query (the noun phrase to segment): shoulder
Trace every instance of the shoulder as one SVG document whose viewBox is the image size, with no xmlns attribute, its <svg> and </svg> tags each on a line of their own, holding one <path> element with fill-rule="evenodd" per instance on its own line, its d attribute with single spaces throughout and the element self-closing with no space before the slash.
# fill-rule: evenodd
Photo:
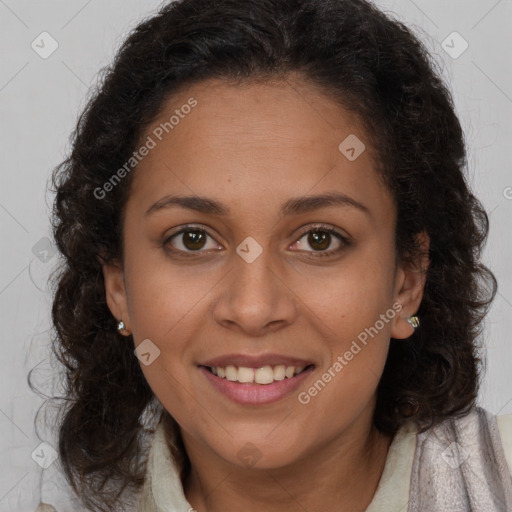
<svg viewBox="0 0 512 512">
<path fill-rule="evenodd" d="M 449 418 L 431 428 L 418 436 L 418 446 L 443 448 L 449 452 L 459 451 L 458 456 L 464 458 L 479 451 L 482 455 L 492 452 L 498 459 L 506 459 L 508 468 L 512 468 L 512 415 L 496 415 L 481 407 L 475 406 L 466 414 L 462 416 Z M 448 457 L 454 454 L 443 453 Z"/>
<path fill-rule="evenodd" d="M 457 435 L 463 434 L 467 438 L 471 437 L 472 440 L 478 439 L 478 445 L 482 451 L 483 446 L 486 454 L 492 451 L 497 463 L 502 465 L 504 470 L 512 475 L 512 414 L 496 415 L 481 407 L 474 407 L 469 414 L 459 419 L 453 420 L 453 426 Z M 472 445 L 466 442 L 470 446 Z"/>
<path fill-rule="evenodd" d="M 420 512 L 426 510 L 475 510 L 486 512 L 501 510 L 512 510 L 512 478 L 510 467 L 512 425 L 509 418 L 497 416 L 480 407 L 474 407 L 464 415 L 448 418 L 425 431 L 418 434 L 415 458 L 411 475 L 410 500 L 409 512 Z"/>
</svg>

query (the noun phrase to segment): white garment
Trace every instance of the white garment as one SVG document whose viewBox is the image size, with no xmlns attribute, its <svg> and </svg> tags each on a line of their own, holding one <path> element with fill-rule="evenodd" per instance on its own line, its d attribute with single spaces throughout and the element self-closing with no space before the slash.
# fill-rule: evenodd
<svg viewBox="0 0 512 512">
<path fill-rule="evenodd" d="M 377 490 L 366 512 L 388 512 L 406 510 L 409 500 L 411 476 L 418 438 L 415 427 L 409 422 L 397 432 L 390 446 L 385 465 Z M 148 469 L 149 474 L 143 489 L 139 511 L 144 512 L 191 512 L 192 507 L 186 500 L 176 466 L 171 458 L 165 439 L 161 423 L 155 433 L 155 437 L 151 450 Z M 498 417 L 498 425 L 509 469 L 508 473 L 512 476 L 512 415 Z M 498 512 L 509 512 L 504 510 Z"/>
<path fill-rule="evenodd" d="M 192 512 L 193 508 L 186 499 L 179 475 L 179 471 L 172 458 L 166 441 L 163 422 L 161 420 L 156 427 L 149 454 L 146 480 L 140 495 L 138 512 Z M 417 447 L 418 436 L 412 423 L 408 423 L 397 432 L 390 446 L 382 475 L 376 492 L 366 512 L 385 512 L 406 511 L 408 507 L 411 484 L 411 475 Z M 508 473 L 512 476 L 512 415 L 497 416 L 497 422 L 508 469 Z M 41 504 L 35 512 L 45 512 L 55 510 L 42 508 L 47 505 Z M 68 512 L 68 510 L 59 510 L 56 512 Z M 473 512 L 468 509 L 460 512 Z M 503 509 L 498 512 L 510 512 Z"/>
</svg>

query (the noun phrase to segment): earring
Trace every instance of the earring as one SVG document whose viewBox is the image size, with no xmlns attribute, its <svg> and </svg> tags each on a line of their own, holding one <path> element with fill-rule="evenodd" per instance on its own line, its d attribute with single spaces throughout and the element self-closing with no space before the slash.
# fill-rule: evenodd
<svg viewBox="0 0 512 512">
<path fill-rule="evenodd" d="M 419 317 L 417 316 L 412 316 L 407 319 L 407 321 L 415 330 L 420 324 Z"/>
<path fill-rule="evenodd" d="M 120 331 L 127 331 L 127 335 L 129 335 L 129 333 L 125 326 L 124 322 L 122 321 L 123 320 L 119 321 L 117 328 L 118 332 L 123 333 Z"/>
</svg>

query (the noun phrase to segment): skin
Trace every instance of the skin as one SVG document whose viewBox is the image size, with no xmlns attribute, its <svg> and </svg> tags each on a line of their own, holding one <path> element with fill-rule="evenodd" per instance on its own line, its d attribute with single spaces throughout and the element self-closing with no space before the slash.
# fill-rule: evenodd
<svg viewBox="0 0 512 512">
<path fill-rule="evenodd" d="M 396 207 L 390 194 L 377 178 L 370 144 L 356 117 L 295 75 L 282 81 L 237 85 L 214 79 L 193 85 L 167 101 L 142 140 L 193 96 L 199 103 L 138 165 L 126 209 L 123 228 L 125 248 L 123 265 L 103 265 L 107 301 L 112 314 L 131 331 L 136 347 L 147 337 L 161 350 L 160 356 L 142 370 L 154 393 L 178 423 L 192 467 L 191 477 L 183 483 L 187 500 L 198 512 L 229 510 L 301 511 L 308 510 L 364 511 L 375 493 L 392 439 L 378 432 L 372 425 L 377 385 L 386 360 L 390 338 L 405 339 L 415 332 L 405 319 L 417 312 L 424 291 L 426 260 L 411 266 L 396 266 L 394 247 Z M 315 369 L 299 389 L 274 404 L 240 406 L 215 390 L 196 367 L 199 362 L 229 353 L 262 354 L 275 352 L 314 361 Z M 371 326 L 398 301 L 403 309 L 305 406 L 297 401 L 297 393 L 308 389 L 348 349 L 359 333 Z M 287 199 L 333 192 L 346 194 L 369 208 L 367 213 L 351 206 L 331 206 L 304 213 L 281 216 L 278 209 Z M 170 194 L 205 196 L 227 205 L 232 214 L 224 216 L 175 207 L 144 214 L 153 203 Z M 346 247 L 333 234 L 323 250 L 342 250 L 337 254 L 322 257 L 308 241 L 308 227 L 317 222 L 327 226 L 353 241 Z M 183 235 L 167 240 L 189 222 L 210 234 L 198 253 Z M 350 133 L 366 143 L 366 150 L 354 161 L 349 161 L 337 148 Z M 236 247 L 250 235 L 264 251 L 250 264 L 237 254 Z M 256 446 L 261 456 L 254 466 L 246 466 L 236 455 L 248 442 Z M 172 252 L 169 248 L 193 253 L 189 258 Z M 428 237 L 423 233 L 419 239 L 428 248 Z"/>
</svg>

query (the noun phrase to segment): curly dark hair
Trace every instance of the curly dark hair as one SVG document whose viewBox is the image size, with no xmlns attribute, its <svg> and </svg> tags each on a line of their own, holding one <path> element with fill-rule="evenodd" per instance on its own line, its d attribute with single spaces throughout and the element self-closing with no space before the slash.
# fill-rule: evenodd
<svg viewBox="0 0 512 512">
<path fill-rule="evenodd" d="M 55 199 L 52 220 L 54 238 L 64 260 L 54 277 L 55 291 L 52 314 L 55 332 L 51 349 L 65 369 L 65 409 L 60 423 L 58 452 L 68 481 L 85 506 L 98 511 L 114 510 L 125 489 L 139 489 L 144 480 L 143 417 L 154 397 L 132 348 L 116 330 L 116 322 L 107 306 L 101 262 L 123 261 L 122 220 L 135 169 L 100 200 L 97 192 L 132 155 L 148 125 L 156 118 L 164 102 L 187 86 L 212 77 L 240 84 L 254 80 L 286 79 L 293 72 L 358 116 L 378 157 L 378 171 L 394 199 L 398 211 L 395 242 L 397 262 L 415 262 L 422 250 L 415 235 L 425 230 L 430 239 L 424 294 L 418 313 L 422 324 L 408 340 L 391 340 L 388 358 L 378 387 L 374 423 L 381 432 L 394 433 L 410 417 L 422 430 L 451 416 L 465 415 L 475 404 L 484 361 L 480 339 L 483 319 L 497 291 L 496 278 L 479 260 L 488 234 L 488 217 L 479 200 L 471 193 L 464 171 L 467 164 L 464 139 L 450 93 L 426 48 L 408 28 L 364 0 L 179 0 L 166 5 L 135 28 L 123 44 L 110 67 L 106 68 L 72 135 L 71 155 L 54 170 L 52 177 Z M 182 446 L 176 455 L 186 472 L 187 458 Z"/>
</svg>

